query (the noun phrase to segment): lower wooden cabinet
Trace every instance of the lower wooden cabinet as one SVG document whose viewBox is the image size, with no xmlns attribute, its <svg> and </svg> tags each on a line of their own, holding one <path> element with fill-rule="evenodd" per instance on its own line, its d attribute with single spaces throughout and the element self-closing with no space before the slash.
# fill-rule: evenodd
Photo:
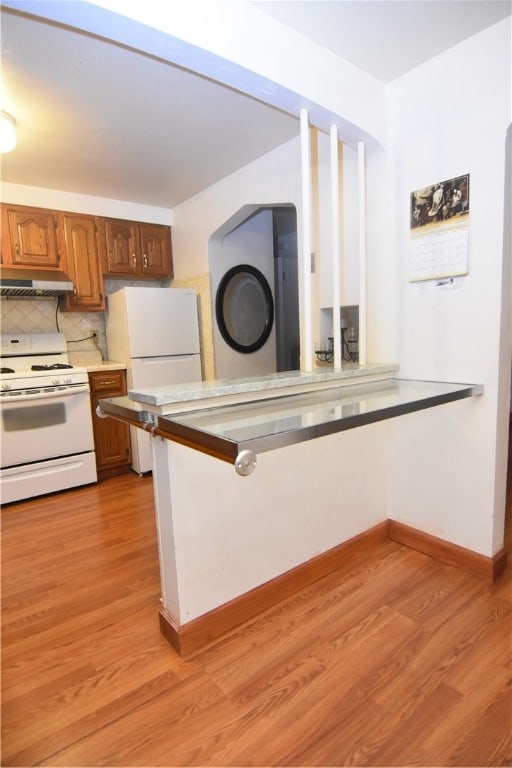
<svg viewBox="0 0 512 768">
<path fill-rule="evenodd" d="M 100 399 L 126 395 L 126 374 L 124 370 L 90 371 L 89 378 L 91 397 L 91 404 L 98 479 L 103 479 L 107 477 L 129 471 L 131 462 L 131 455 L 130 432 L 127 425 L 110 418 L 99 418 L 96 413 L 96 407 Z"/>
</svg>

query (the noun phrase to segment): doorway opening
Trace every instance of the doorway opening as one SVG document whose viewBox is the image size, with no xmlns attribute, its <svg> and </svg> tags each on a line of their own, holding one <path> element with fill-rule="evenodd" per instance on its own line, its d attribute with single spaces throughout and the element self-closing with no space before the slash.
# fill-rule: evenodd
<svg viewBox="0 0 512 768">
<path fill-rule="evenodd" d="M 273 208 L 274 252 L 275 299 L 276 333 L 276 371 L 300 370 L 299 298 L 298 281 L 297 224 L 297 216 L 295 207 Z"/>
<path fill-rule="evenodd" d="M 253 205 L 242 208 L 211 236 L 209 244 L 209 266 L 214 314 L 213 331 L 215 370 L 215 378 L 235 378 L 300 369 L 300 345 L 297 235 L 297 216 L 295 206 L 289 205 Z"/>
</svg>

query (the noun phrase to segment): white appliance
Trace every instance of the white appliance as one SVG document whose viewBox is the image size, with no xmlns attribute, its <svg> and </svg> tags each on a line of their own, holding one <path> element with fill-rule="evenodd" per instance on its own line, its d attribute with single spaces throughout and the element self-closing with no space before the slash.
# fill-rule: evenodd
<svg viewBox="0 0 512 768">
<path fill-rule="evenodd" d="M 128 391 L 148 388 L 156 386 L 197 382 L 201 380 L 201 370 L 197 299 L 195 291 L 190 289 L 142 287 L 126 287 L 108 296 L 106 331 L 109 360 L 126 364 Z M 151 436 L 139 429 L 131 427 L 132 459 L 132 468 L 139 474 L 152 470 Z"/>
<path fill-rule="evenodd" d="M 39 334 L 1 334 L 0 402 L 1 430 L 1 459 L 0 480 L 1 500 L 4 504 L 97 481 L 88 376 L 86 369 L 69 365 L 65 336 L 61 333 Z"/>
</svg>

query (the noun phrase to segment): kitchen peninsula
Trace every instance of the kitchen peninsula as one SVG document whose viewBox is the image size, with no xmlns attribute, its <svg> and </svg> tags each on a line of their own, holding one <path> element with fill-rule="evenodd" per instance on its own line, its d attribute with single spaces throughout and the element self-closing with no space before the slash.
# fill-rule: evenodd
<svg viewBox="0 0 512 768">
<path fill-rule="evenodd" d="M 162 590 L 161 631 L 181 655 L 188 655 L 285 596 L 336 569 L 354 548 L 389 536 L 389 512 L 385 493 L 392 418 L 432 407 L 449 407 L 457 400 L 474 401 L 484 390 L 478 385 L 404 380 L 397 378 L 397 365 L 348 365 L 339 370 L 281 373 L 249 380 L 225 380 L 130 391 L 128 397 L 100 400 L 99 407 L 104 414 L 153 433 L 154 483 Z M 372 430 L 371 451 L 358 434 Z M 488 560 L 471 552 L 468 560 Z"/>
</svg>

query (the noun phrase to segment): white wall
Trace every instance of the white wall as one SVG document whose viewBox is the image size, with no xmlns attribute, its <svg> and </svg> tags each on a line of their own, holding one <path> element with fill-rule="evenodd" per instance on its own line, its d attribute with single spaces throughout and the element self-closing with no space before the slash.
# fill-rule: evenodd
<svg viewBox="0 0 512 768">
<path fill-rule="evenodd" d="M 510 387 L 510 286 L 502 286 L 504 234 L 505 142 L 511 116 L 510 63 L 510 21 L 504 21 L 468 40 L 391 84 L 388 91 L 390 115 L 390 151 L 395 178 L 393 193 L 396 251 L 389 256 L 395 262 L 398 282 L 398 354 L 402 377 L 474 382 L 485 385 L 485 395 L 472 401 L 397 420 L 394 435 L 390 516 L 488 556 L 494 554 L 503 544 L 506 442 L 509 403 L 499 387 L 500 379 L 506 393 Z M 457 290 L 442 290 L 431 283 L 422 287 L 408 282 L 409 198 L 411 191 L 462 174 L 470 173 L 470 218 L 469 273 Z M 503 346 L 502 333 L 509 337 Z"/>
<path fill-rule="evenodd" d="M 340 305 L 356 305 L 359 301 L 359 261 L 357 187 L 358 189 L 357 160 L 357 151 L 344 143 L 340 148 L 341 159 L 340 166 L 340 248 L 341 252 L 340 265 Z M 316 242 L 314 248 L 319 274 L 319 306 L 323 308 L 333 306 L 331 215 L 330 176 L 331 172 L 330 144 L 328 135 L 321 133 L 318 137 L 318 169 L 317 174 L 318 188 L 314 213 L 318 218 L 318 229 Z"/>
<path fill-rule="evenodd" d="M 20 205 L 25 205 L 78 213 L 85 213 L 94 215 L 167 225 L 171 223 L 171 210 L 141 204 L 96 197 L 56 190 L 19 185 L 5 182 L 0 183 L 0 196 L 2 201 Z"/>
<path fill-rule="evenodd" d="M 161 571 L 163 602 L 180 626 L 387 519 L 386 492 L 388 479 L 387 452 L 389 421 L 374 424 L 258 455 L 256 471 L 248 477 L 239 477 L 232 465 L 169 441 L 153 440 L 155 464 L 168 483 L 160 483 L 156 490 L 160 549 L 163 555 Z"/>
<path fill-rule="evenodd" d="M 245 206 L 292 204 L 297 208 L 298 232 L 298 268 L 301 275 L 303 268 L 302 224 L 302 194 L 300 170 L 300 139 L 297 137 L 210 187 L 172 210 L 174 270 L 176 278 L 211 271 L 211 236 Z M 332 253 L 331 248 L 329 136 L 322 132 L 312 131 L 313 193 L 312 199 L 313 217 L 313 251 L 315 255 L 315 272 L 312 276 L 313 339 L 320 338 L 320 307 L 332 306 Z M 357 160 L 355 150 L 343 145 L 344 176 L 342 181 L 344 206 L 342 227 L 343 253 L 340 275 L 342 304 L 357 304 L 359 292 L 357 225 Z M 212 272 L 212 300 L 218 282 Z M 304 339 L 303 326 L 304 316 L 301 320 L 301 335 Z"/>
<path fill-rule="evenodd" d="M 180 278 L 189 274 L 200 274 L 208 270 L 208 248 L 209 238 L 245 206 L 263 206 L 283 204 L 296 205 L 298 218 L 302 209 L 300 178 L 300 143 L 297 137 L 225 178 L 172 210 L 174 268 L 176 277 Z"/>
<path fill-rule="evenodd" d="M 189 275 L 201 274 L 209 270 L 210 238 L 245 207 L 275 206 L 280 204 L 294 205 L 297 211 L 298 231 L 298 270 L 302 271 L 302 229 L 300 225 L 302 210 L 300 163 L 300 139 L 297 137 L 234 173 L 173 209 L 172 213 L 173 239 L 173 254 L 176 280 Z M 300 316 L 301 337 L 304 338 L 304 317 Z M 303 299 L 299 284 L 299 301 Z M 212 285 L 212 301 L 214 298 L 214 289 Z"/>
</svg>

